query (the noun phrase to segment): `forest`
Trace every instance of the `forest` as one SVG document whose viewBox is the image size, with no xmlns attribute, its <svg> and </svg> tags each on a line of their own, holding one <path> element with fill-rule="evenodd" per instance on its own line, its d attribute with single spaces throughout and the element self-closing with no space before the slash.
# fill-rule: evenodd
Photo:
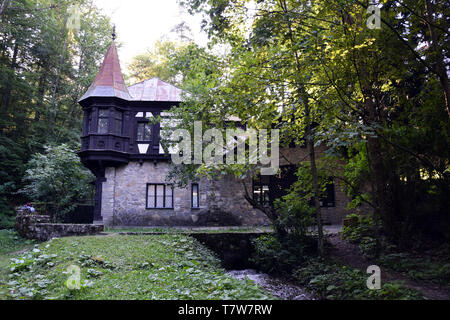
<svg viewBox="0 0 450 320">
<path fill-rule="evenodd" d="M 4 228 L 12 228 L 14 220 L 14 206 L 21 205 L 29 201 L 55 202 L 55 197 L 62 211 L 69 211 L 73 203 L 84 202 L 91 197 L 91 187 L 92 177 L 82 166 L 76 154 L 80 144 L 82 112 L 77 100 L 87 89 L 95 76 L 111 39 L 112 25 L 108 17 L 104 16 L 90 1 L 5 0 L 0 2 L 0 153 L 2 168 L 0 174 L 0 226 Z M 83 16 L 78 30 L 70 26 L 71 9 L 74 5 L 78 5 Z M 48 148 L 56 152 L 47 153 Z"/>
<path fill-rule="evenodd" d="M 274 208 L 262 207 L 247 195 L 247 200 L 270 217 L 277 237 L 259 239 L 256 245 L 259 254 L 256 260 L 264 271 L 287 272 L 308 279 L 328 270 L 320 262 L 327 254 L 328 243 L 323 231 L 320 200 L 325 192 L 329 179 L 337 180 L 351 200 L 348 209 L 363 214 L 348 216 L 352 228 L 344 226 L 344 237 L 358 245 L 368 258 L 380 258 L 394 269 L 411 268 L 419 263 L 417 259 L 407 266 L 398 264 L 399 254 L 413 250 L 431 253 L 443 260 L 436 264 L 422 265 L 419 278 L 433 278 L 448 284 L 450 248 L 450 149 L 449 36 L 450 2 L 435 0 L 379 0 L 376 6 L 365 0 L 275 0 L 261 1 L 239 0 L 179 0 L 190 13 L 203 15 L 202 29 L 208 33 L 208 47 L 198 46 L 189 35 L 189 28 L 182 23 L 174 31 L 179 36 L 177 41 L 161 39 L 150 51 L 136 56 L 129 68 L 128 85 L 156 76 L 189 92 L 182 104 L 171 111 L 180 121 L 178 127 L 193 130 L 194 121 L 202 121 L 205 127 L 226 131 L 231 125 L 223 119 L 238 117 L 244 126 L 257 129 L 280 130 L 282 146 L 305 145 L 309 155 L 297 168 L 296 180 L 286 196 L 276 200 Z M 14 207 L 29 201 L 52 204 L 60 216 L 71 212 L 76 204 L 89 203 L 93 198 L 93 176 L 78 160 L 83 112 L 78 100 L 91 84 L 111 40 L 112 22 L 88 0 L 0 0 L 0 229 L 11 229 L 14 224 Z M 230 174 L 243 181 L 249 174 L 258 174 L 259 168 L 249 165 L 203 165 L 174 168 L 170 178 L 179 185 L 200 176 L 212 178 Z M 82 12 L 79 29 L 71 28 L 71 8 L 76 3 Z M 294 270 L 312 250 L 320 257 L 302 269 Z M 317 157 L 316 149 L 325 144 L 327 152 Z M 315 227 L 318 233 L 312 237 L 307 230 Z"/>
</svg>

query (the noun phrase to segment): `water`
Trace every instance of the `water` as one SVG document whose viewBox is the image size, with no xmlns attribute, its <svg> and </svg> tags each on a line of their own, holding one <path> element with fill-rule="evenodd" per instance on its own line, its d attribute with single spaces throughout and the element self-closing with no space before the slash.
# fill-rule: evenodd
<svg viewBox="0 0 450 320">
<path fill-rule="evenodd" d="M 294 285 L 283 279 L 273 277 L 263 273 L 251 269 L 247 269 L 247 270 L 229 271 L 228 274 L 237 279 L 242 280 L 247 278 L 255 282 L 257 285 L 271 293 L 273 296 L 282 300 L 313 300 L 312 296 L 306 293 L 301 287 Z"/>
</svg>

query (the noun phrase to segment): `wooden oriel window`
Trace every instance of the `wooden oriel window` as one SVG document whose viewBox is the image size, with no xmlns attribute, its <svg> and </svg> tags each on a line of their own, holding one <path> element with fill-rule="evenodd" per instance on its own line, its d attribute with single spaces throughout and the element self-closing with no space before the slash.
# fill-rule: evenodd
<svg viewBox="0 0 450 320">
<path fill-rule="evenodd" d="M 98 124 L 98 130 L 97 132 L 101 134 L 108 134 L 109 132 L 109 110 L 107 109 L 99 109 Z"/>
<path fill-rule="evenodd" d="M 121 111 L 115 111 L 114 128 L 114 134 L 118 135 L 122 135 L 123 131 L 123 112 Z"/>
<path fill-rule="evenodd" d="M 91 133 L 92 131 L 92 125 L 93 111 L 89 111 L 88 113 L 87 130 L 87 134 Z"/>
<path fill-rule="evenodd" d="M 173 209 L 173 192 L 174 194 L 173 186 L 164 184 L 147 184 L 147 206 L 146 204 L 147 209 Z"/>
</svg>

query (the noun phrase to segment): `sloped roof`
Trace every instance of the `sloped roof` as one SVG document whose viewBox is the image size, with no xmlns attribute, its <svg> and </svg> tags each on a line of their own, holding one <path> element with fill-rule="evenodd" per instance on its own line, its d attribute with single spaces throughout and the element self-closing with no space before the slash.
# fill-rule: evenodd
<svg viewBox="0 0 450 320">
<path fill-rule="evenodd" d="M 132 100 L 126 85 L 121 71 L 119 59 L 116 46 L 113 41 L 107 52 L 104 60 L 99 72 L 91 86 L 79 101 L 82 101 L 90 97 L 115 97 L 127 100 Z"/>
<path fill-rule="evenodd" d="M 160 101 L 177 102 L 181 102 L 182 90 L 168 83 L 163 81 L 158 78 L 154 78 L 147 80 L 128 87 L 128 90 L 132 97 L 131 100 L 134 101 Z"/>
</svg>

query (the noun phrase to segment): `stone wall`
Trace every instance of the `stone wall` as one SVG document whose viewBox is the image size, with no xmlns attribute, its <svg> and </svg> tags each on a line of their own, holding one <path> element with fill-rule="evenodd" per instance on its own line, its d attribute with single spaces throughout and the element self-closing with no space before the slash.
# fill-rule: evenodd
<svg viewBox="0 0 450 320">
<path fill-rule="evenodd" d="M 19 235 L 26 239 L 34 239 L 40 241 L 47 241 L 53 238 L 58 238 L 75 236 L 96 235 L 104 231 L 104 227 L 100 225 L 70 224 L 54 224 L 50 223 L 50 216 L 32 215 L 22 209 L 17 209 L 17 212 L 15 228 Z"/>
<path fill-rule="evenodd" d="M 243 225 L 248 226 L 268 225 L 269 222 L 263 213 L 253 208 L 244 198 L 245 193 L 242 183 L 231 177 L 226 177 L 218 181 L 210 181 L 204 178 L 198 182 L 200 191 L 200 208 L 196 209 L 191 208 L 191 185 L 184 189 L 174 188 L 174 209 L 146 209 L 147 184 L 162 184 L 166 182 L 166 178 L 170 169 L 168 163 L 162 162 L 155 164 L 151 162 L 131 162 L 127 165 L 117 168 L 107 168 L 105 173 L 106 181 L 103 185 L 102 202 L 102 214 L 104 224 L 110 226 L 239 226 Z"/>
<path fill-rule="evenodd" d="M 174 209 L 146 209 L 147 184 L 164 184 L 170 169 L 168 162 L 141 162 L 135 161 L 117 168 L 106 168 L 105 174 L 106 182 L 103 183 L 102 202 L 101 210 L 104 224 L 108 226 L 246 226 L 268 225 L 269 221 L 263 213 L 255 209 L 246 201 L 244 196 L 245 192 L 242 183 L 230 176 L 225 177 L 218 181 L 211 181 L 204 179 L 199 181 L 200 195 L 200 208 L 196 209 L 191 208 L 191 185 L 186 189 L 175 188 L 174 193 Z M 340 224 L 349 212 L 345 209 L 349 200 L 335 180 L 335 189 L 336 207 L 322 209 L 324 222 L 328 224 Z M 280 150 L 280 166 L 300 163 L 309 159 L 307 149 L 298 147 Z M 250 176 L 246 182 L 249 194 L 252 195 L 252 179 Z M 317 158 L 324 151 L 325 147 L 318 147 L 317 152 Z"/>
</svg>

